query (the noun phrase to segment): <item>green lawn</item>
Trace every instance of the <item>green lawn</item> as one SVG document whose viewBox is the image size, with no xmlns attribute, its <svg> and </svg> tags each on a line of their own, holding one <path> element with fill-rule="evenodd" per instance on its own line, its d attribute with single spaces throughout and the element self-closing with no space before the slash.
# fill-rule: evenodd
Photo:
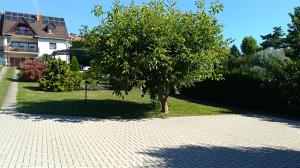
<svg viewBox="0 0 300 168">
<path fill-rule="evenodd" d="M 18 112 L 34 114 L 70 115 L 73 116 L 83 116 L 101 118 L 129 119 L 136 118 L 163 117 L 186 116 L 211 115 L 230 113 L 233 111 L 225 108 L 203 105 L 182 100 L 171 97 L 169 101 L 170 107 L 170 113 L 166 115 L 160 113 L 160 108 L 154 107 L 150 102 L 148 97 L 141 98 L 139 89 L 131 91 L 127 97 L 126 95 L 124 100 L 112 94 L 112 92 L 108 90 L 94 91 L 88 91 L 88 99 L 87 104 L 84 104 L 84 91 L 77 91 L 65 93 L 51 93 L 39 91 L 38 87 L 38 83 L 24 82 L 19 82 L 19 90 L 17 98 L 18 104 Z"/>
<path fill-rule="evenodd" d="M 3 79 L 0 83 L 0 106 L 2 106 L 3 102 L 5 97 L 10 84 L 10 78 L 12 78 L 14 73 L 14 69 L 12 68 L 8 68 L 7 74 L 5 75 Z"/>
</svg>

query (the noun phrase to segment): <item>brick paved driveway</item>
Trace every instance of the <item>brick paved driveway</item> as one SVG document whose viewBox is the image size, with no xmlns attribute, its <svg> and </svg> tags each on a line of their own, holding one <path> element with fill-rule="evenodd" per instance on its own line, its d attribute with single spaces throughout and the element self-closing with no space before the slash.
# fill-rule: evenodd
<svg viewBox="0 0 300 168">
<path fill-rule="evenodd" d="M 253 117 L 238 115 L 229 115 L 159 119 L 135 120 L 127 121 L 99 120 L 84 118 L 52 116 L 29 116 L 15 113 L 8 110 L 0 113 L 0 167 L 100 167 L 231 167 L 235 168 L 244 167 L 281 167 L 296 168 L 300 167 L 300 123 L 272 118 Z"/>
</svg>

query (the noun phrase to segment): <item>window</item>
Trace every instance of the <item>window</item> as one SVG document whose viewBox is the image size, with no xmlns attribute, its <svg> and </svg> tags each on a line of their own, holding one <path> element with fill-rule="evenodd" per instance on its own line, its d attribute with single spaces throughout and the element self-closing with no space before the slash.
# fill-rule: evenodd
<svg viewBox="0 0 300 168">
<path fill-rule="evenodd" d="M 20 51 L 22 51 L 27 52 L 28 50 L 28 45 L 30 44 L 26 43 L 21 43 L 23 42 L 19 43 Z"/>
<path fill-rule="evenodd" d="M 19 43 L 17 42 L 12 41 L 11 44 L 11 46 L 15 48 L 18 47 L 19 47 Z"/>
<path fill-rule="evenodd" d="M 52 32 L 53 34 L 54 30 L 53 28 L 49 28 L 48 27 L 47 32 L 51 34 Z"/>
<path fill-rule="evenodd" d="M 49 48 L 52 49 L 56 49 L 56 43 L 49 43 Z"/>
<path fill-rule="evenodd" d="M 25 32 L 26 31 L 26 27 L 24 26 L 20 26 L 19 29 L 21 32 Z"/>
<path fill-rule="evenodd" d="M 30 43 L 24 42 L 12 41 L 9 46 L 10 47 L 9 50 L 12 51 L 30 52 L 38 52 L 38 47 L 37 43 Z"/>
<path fill-rule="evenodd" d="M 33 33 L 30 28 L 25 25 L 21 24 L 15 29 L 15 34 L 26 35 L 33 35 Z"/>
<path fill-rule="evenodd" d="M 38 51 L 37 48 L 37 44 L 32 43 L 30 44 L 29 45 L 29 51 L 32 52 L 37 52 Z"/>
</svg>

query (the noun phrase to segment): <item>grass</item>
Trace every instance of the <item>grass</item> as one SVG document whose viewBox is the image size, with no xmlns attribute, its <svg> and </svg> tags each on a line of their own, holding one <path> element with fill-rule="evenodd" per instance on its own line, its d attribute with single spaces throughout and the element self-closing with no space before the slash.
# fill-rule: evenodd
<svg viewBox="0 0 300 168">
<path fill-rule="evenodd" d="M 160 108 L 154 107 L 150 102 L 149 96 L 142 98 L 138 89 L 131 91 L 127 97 L 126 95 L 124 100 L 112 94 L 112 91 L 107 90 L 95 91 L 88 91 L 88 99 L 87 104 L 84 104 L 84 91 L 76 91 L 64 93 L 51 93 L 39 91 L 38 87 L 38 83 L 26 82 L 20 82 L 18 96 L 17 95 L 18 106 L 17 110 L 22 113 L 37 114 L 63 115 L 72 116 L 78 116 L 115 119 L 133 119 L 140 118 L 163 117 L 191 116 L 224 114 L 233 112 L 230 109 L 199 104 L 171 97 L 169 101 L 170 114 L 163 114 L 160 112 Z"/>
<path fill-rule="evenodd" d="M 0 83 L 0 108 L 2 105 L 5 97 L 10 84 L 10 80 L 13 76 L 14 72 L 14 69 L 12 68 L 8 68 L 8 70 L 2 81 Z"/>
</svg>

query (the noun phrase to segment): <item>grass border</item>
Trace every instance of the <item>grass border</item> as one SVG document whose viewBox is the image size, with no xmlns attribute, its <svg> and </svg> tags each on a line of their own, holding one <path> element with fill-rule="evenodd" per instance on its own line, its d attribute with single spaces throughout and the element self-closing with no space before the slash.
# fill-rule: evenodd
<svg viewBox="0 0 300 168">
<path fill-rule="evenodd" d="M 2 107 L 2 105 L 6 96 L 8 90 L 10 86 L 11 81 L 9 80 L 13 77 L 14 73 L 14 68 L 8 67 L 7 68 L 7 72 L 4 76 L 2 81 L 0 83 L 0 107 Z"/>
</svg>

